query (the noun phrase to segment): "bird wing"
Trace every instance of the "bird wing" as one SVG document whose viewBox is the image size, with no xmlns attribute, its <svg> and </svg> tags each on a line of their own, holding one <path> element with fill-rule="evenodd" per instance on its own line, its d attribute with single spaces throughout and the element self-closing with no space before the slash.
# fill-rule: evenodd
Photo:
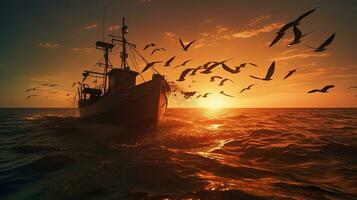
<svg viewBox="0 0 357 200">
<path fill-rule="evenodd" d="M 290 22 L 286 24 L 282 27 L 280 29 L 277 33 L 279 34 L 283 34 L 284 36 L 285 31 L 286 31 L 290 28 L 295 24 L 295 21 L 291 21 L 293 22 Z"/>
<path fill-rule="evenodd" d="M 323 49 L 330 44 L 331 44 L 335 37 L 335 33 L 331 35 L 325 42 L 320 45 L 317 49 Z"/>
<path fill-rule="evenodd" d="M 274 74 L 275 66 L 275 61 L 273 61 L 273 62 L 269 68 L 267 73 L 265 79 L 271 79 L 272 75 Z"/>
<path fill-rule="evenodd" d="M 207 68 L 206 70 L 210 71 L 214 68 L 221 64 L 222 63 L 219 62 L 215 63 L 212 65 L 208 67 Z"/>
<path fill-rule="evenodd" d="M 332 85 L 328 85 L 324 87 L 321 89 L 321 90 L 325 92 L 330 89 L 336 86 Z"/>
<path fill-rule="evenodd" d="M 285 33 L 283 31 L 282 33 L 278 33 L 274 39 L 269 46 L 270 47 L 271 47 L 276 43 L 283 37 Z"/>
<path fill-rule="evenodd" d="M 289 71 L 289 73 L 282 79 L 286 79 L 294 73 L 294 71 Z"/>
<path fill-rule="evenodd" d="M 203 65 L 204 70 L 205 69 L 209 66 L 208 65 L 212 63 L 211 61 L 206 63 Z"/>
<path fill-rule="evenodd" d="M 182 48 L 185 48 L 185 46 L 181 39 L 179 37 L 180 46 L 181 44 Z"/>
<path fill-rule="evenodd" d="M 151 54 L 152 55 L 157 51 L 159 51 L 159 49 L 154 49 Z"/>
<path fill-rule="evenodd" d="M 251 65 L 257 67 L 259 65 L 252 63 L 248 63 Z"/>
<path fill-rule="evenodd" d="M 150 68 L 154 66 L 155 64 L 163 62 L 161 61 L 155 61 L 153 62 L 147 63 L 147 64 L 143 70 L 142 69 L 142 73 L 146 71 Z"/>
<path fill-rule="evenodd" d="M 148 47 L 153 46 L 149 44 L 147 45 L 142 49 L 145 50 L 148 48 Z"/>
<path fill-rule="evenodd" d="M 251 78 L 252 76 L 252 78 L 261 80 L 263 79 L 255 76 L 250 75 Z"/>
<path fill-rule="evenodd" d="M 191 41 L 189 44 L 186 45 L 185 49 L 187 50 L 196 40 Z"/>
<path fill-rule="evenodd" d="M 206 97 L 210 94 L 212 93 L 206 93 L 202 96 L 205 97 Z"/>
<path fill-rule="evenodd" d="M 223 81 L 222 79 L 219 85 L 219 86 L 223 86 L 224 82 L 225 82 L 229 79 L 223 79 Z"/>
<path fill-rule="evenodd" d="M 176 81 L 183 81 L 186 79 L 184 79 L 187 74 L 192 70 L 193 70 L 193 68 L 189 68 L 185 70 L 181 73 L 181 74 L 178 80 Z"/>
<path fill-rule="evenodd" d="M 211 81 L 214 81 L 216 78 L 221 79 L 223 78 L 220 76 L 212 76 L 211 79 Z"/>
<path fill-rule="evenodd" d="M 311 93 L 320 92 L 322 91 L 318 89 L 313 89 L 315 90 L 312 90 L 306 93 Z"/>
<path fill-rule="evenodd" d="M 167 61 L 166 60 L 165 66 L 169 66 L 171 62 L 175 59 L 175 56 L 174 56 L 171 58 Z"/>
<path fill-rule="evenodd" d="M 237 72 L 226 65 L 227 64 L 222 63 L 222 65 L 223 69 L 231 73 L 235 73 Z"/>
<path fill-rule="evenodd" d="M 299 30 L 297 26 L 294 26 L 293 30 L 294 32 L 294 41 L 299 41 L 300 40 L 302 36 L 302 32 Z"/>
<path fill-rule="evenodd" d="M 185 65 L 193 59 L 189 59 L 191 60 L 187 60 L 182 63 L 182 65 Z"/>
<path fill-rule="evenodd" d="M 200 66 L 198 67 L 193 69 L 191 75 L 195 75 L 198 70 L 202 68 L 202 66 Z"/>
<path fill-rule="evenodd" d="M 319 7 L 315 8 L 305 13 L 297 18 L 294 22 L 297 24 L 304 18 L 306 17 L 318 9 L 318 8 Z"/>
<path fill-rule="evenodd" d="M 240 93 L 244 92 L 247 88 L 243 88 L 240 92 Z"/>
<path fill-rule="evenodd" d="M 246 88 L 249 89 L 253 86 L 257 84 L 253 84 L 251 85 L 250 85 Z"/>
<path fill-rule="evenodd" d="M 235 96 L 229 95 L 224 93 L 224 91 L 221 91 L 220 93 L 226 96 L 230 97 L 234 97 Z"/>
</svg>

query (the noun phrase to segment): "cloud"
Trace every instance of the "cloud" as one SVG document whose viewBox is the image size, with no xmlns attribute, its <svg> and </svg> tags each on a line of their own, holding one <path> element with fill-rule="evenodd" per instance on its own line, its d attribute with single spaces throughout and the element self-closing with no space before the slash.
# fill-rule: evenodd
<svg viewBox="0 0 357 200">
<path fill-rule="evenodd" d="M 84 26 L 85 31 L 86 30 L 89 30 L 97 28 L 97 25 L 95 24 L 91 24 Z"/>
<path fill-rule="evenodd" d="M 200 24 L 205 25 L 210 24 L 214 22 L 216 20 L 212 19 L 206 19 Z"/>
<path fill-rule="evenodd" d="M 212 40 L 208 40 L 204 38 L 202 38 L 195 43 L 197 44 L 194 44 L 193 48 L 198 49 L 196 48 L 207 47 L 214 45 L 214 42 Z"/>
<path fill-rule="evenodd" d="M 271 18 L 271 15 L 261 15 L 257 17 L 251 19 L 248 25 L 251 26 L 252 26 L 261 21 Z"/>
<path fill-rule="evenodd" d="M 96 52 L 95 51 L 95 49 L 93 48 L 80 48 L 77 47 L 70 49 L 75 52 L 90 53 Z"/>
<path fill-rule="evenodd" d="M 60 44 L 57 43 L 53 41 L 46 41 L 44 42 L 40 42 L 38 45 L 38 47 L 45 48 L 50 48 L 52 49 L 60 47 Z"/>
<path fill-rule="evenodd" d="M 357 75 L 357 69 L 354 69 L 347 66 L 322 66 L 318 67 L 316 66 L 312 68 L 307 68 L 301 72 L 303 72 L 304 73 L 302 75 L 306 78 L 314 78 L 318 77 L 323 80 L 332 80 L 336 79 L 351 80 L 355 80 Z"/>
<path fill-rule="evenodd" d="M 164 32 L 163 34 L 165 38 L 166 39 L 170 41 L 175 41 L 176 34 L 175 34 L 171 32 Z"/>
<path fill-rule="evenodd" d="M 326 57 L 332 55 L 329 53 L 321 53 L 323 54 L 312 52 L 300 52 L 296 53 L 292 55 L 281 56 L 279 57 L 273 58 L 273 60 L 280 61 L 289 60 L 299 58 L 303 58 L 320 57 Z"/>
<path fill-rule="evenodd" d="M 211 34 L 207 32 L 203 32 L 199 34 L 202 35 L 200 36 L 207 37 L 211 35 Z"/>
<path fill-rule="evenodd" d="M 283 23 L 280 23 L 276 22 L 278 23 L 273 23 L 266 25 L 263 27 L 259 29 L 254 29 L 238 32 L 232 34 L 233 37 L 236 38 L 250 38 L 259 35 L 261 33 L 265 33 L 270 32 L 283 26 Z"/>
<path fill-rule="evenodd" d="M 119 30 L 120 26 L 118 25 L 113 25 L 109 27 L 108 30 L 110 31 Z"/>
<path fill-rule="evenodd" d="M 229 30 L 225 27 L 216 27 L 218 28 L 218 32 L 217 30 L 218 34 L 223 34 L 221 33 L 225 32 Z"/>
</svg>

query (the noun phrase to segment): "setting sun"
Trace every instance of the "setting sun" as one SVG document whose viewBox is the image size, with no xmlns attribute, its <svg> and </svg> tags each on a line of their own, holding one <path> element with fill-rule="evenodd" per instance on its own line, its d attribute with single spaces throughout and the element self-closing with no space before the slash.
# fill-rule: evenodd
<svg viewBox="0 0 357 200">
<path fill-rule="evenodd" d="M 198 103 L 198 107 L 207 108 L 218 108 L 231 107 L 231 102 L 227 99 L 228 98 L 223 96 L 217 95 L 213 95 L 205 99 L 201 99 Z"/>
</svg>

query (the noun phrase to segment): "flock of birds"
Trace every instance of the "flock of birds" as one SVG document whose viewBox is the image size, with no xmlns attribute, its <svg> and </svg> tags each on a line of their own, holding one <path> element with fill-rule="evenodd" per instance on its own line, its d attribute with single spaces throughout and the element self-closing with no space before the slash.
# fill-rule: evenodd
<svg viewBox="0 0 357 200">
<path fill-rule="evenodd" d="M 236 74 L 240 73 L 242 69 L 249 66 L 254 67 L 258 67 L 258 65 L 250 62 L 248 63 L 242 63 L 236 66 L 231 67 L 226 64 L 230 59 L 220 61 L 209 61 L 197 67 L 189 67 L 183 70 L 176 81 L 181 82 L 186 81 L 187 76 L 194 76 L 198 73 L 209 75 L 213 73 L 216 68 L 220 67 L 225 71 L 232 74 Z M 302 42 L 302 38 L 308 35 L 306 32 L 305 34 L 298 28 L 303 19 L 317 10 L 319 8 L 315 8 L 303 14 L 294 20 L 286 24 L 277 31 L 275 37 L 269 46 L 269 48 L 278 43 L 285 35 L 288 30 L 293 29 L 294 39 L 287 45 L 290 47 Z M 166 61 L 158 61 L 148 62 L 142 71 L 142 73 L 162 63 L 164 67 L 174 66 L 173 69 L 187 66 L 193 59 L 189 59 L 175 66 L 172 65 L 177 56 L 173 56 Z M 169 82 L 175 97 L 177 92 L 180 92 L 186 100 L 193 97 L 197 94 L 196 98 L 206 98 L 213 93 L 201 93 L 197 91 L 183 91 L 174 81 Z M 27 93 L 38 91 L 43 91 L 48 93 L 46 94 L 55 94 L 59 92 L 52 89 L 61 85 L 54 83 L 45 83 L 43 84 L 26 90 Z M 271 81 L 275 70 L 276 61 L 273 61 L 269 67 L 264 77 L 250 75 L 251 78 L 263 81 Z M 326 50 L 328 46 L 332 43 L 335 37 L 335 33 L 334 33 L 317 47 L 305 46 L 314 49 L 314 52 L 322 52 Z M 166 51 L 166 49 L 158 46 L 154 43 L 148 43 L 143 49 L 143 51 L 151 50 L 151 55 L 161 51 Z M 218 86 L 224 86 L 227 82 L 234 83 L 233 80 L 216 75 L 212 75 L 209 80 L 212 82 L 220 81 Z M 314 89 L 307 92 L 308 93 L 328 93 L 335 85 L 327 85 L 320 89 Z M 195 40 L 185 43 L 179 37 L 179 43 L 183 51 L 189 51 L 190 47 L 197 41 Z M 287 79 L 295 73 L 304 68 L 297 68 L 288 72 L 283 79 Z M 250 84 L 250 85 L 240 90 L 240 94 L 250 89 L 257 84 Z M 219 94 L 229 97 L 235 97 L 232 95 L 228 94 L 221 90 Z M 32 97 L 40 96 L 41 95 L 32 93 L 25 98 L 29 99 Z M 78 84 L 82 82 L 73 82 L 72 87 Z M 347 89 L 357 88 L 357 86 L 352 86 Z M 70 93 L 64 94 L 69 97 Z M 48 90 L 49 87 L 53 90 Z M 50 96 L 44 96 L 47 98 Z"/>
<path fill-rule="evenodd" d="M 229 60 L 217 61 L 211 61 L 197 67 L 190 67 L 183 70 L 176 81 L 179 82 L 186 81 L 186 76 L 194 76 L 199 72 L 202 74 L 209 74 L 213 73 L 213 70 L 219 67 L 232 74 L 240 73 L 242 68 L 249 66 L 258 67 L 258 65 L 251 63 L 243 63 L 234 67 L 230 67 L 225 63 Z M 284 36 L 288 30 L 293 29 L 294 39 L 287 45 L 290 47 L 302 42 L 302 38 L 309 34 L 303 34 L 299 27 L 300 24 L 303 19 L 317 10 L 319 8 L 315 8 L 303 14 L 294 20 L 286 24 L 276 32 L 276 36 L 270 44 L 269 48 L 278 43 Z M 179 90 L 177 84 L 171 80 L 170 85 L 174 87 L 173 92 L 179 91 L 187 100 L 197 94 L 196 98 L 207 98 L 211 93 L 205 93 L 203 94 L 197 91 L 188 91 Z M 276 61 L 273 61 L 269 67 L 265 76 L 261 77 L 250 75 L 251 78 L 264 81 L 271 81 L 275 70 Z M 314 52 L 322 52 L 326 50 L 328 46 L 332 43 L 335 37 L 335 33 L 334 33 L 324 41 L 317 47 L 305 46 L 314 49 Z M 158 61 L 148 62 L 142 71 L 144 72 L 158 64 L 164 63 L 164 67 L 169 67 L 176 57 L 174 56 L 165 61 Z M 221 82 L 217 85 L 222 86 L 228 81 L 234 83 L 232 80 L 215 75 L 210 77 L 210 82 L 215 82 L 218 78 Z M 327 85 L 320 89 L 314 89 L 307 92 L 308 93 L 327 93 L 331 88 L 336 87 L 333 85 Z M 191 46 L 193 45 L 196 40 L 191 41 L 186 44 L 179 37 L 179 43 L 183 51 L 188 51 Z M 283 79 L 287 79 L 295 73 L 304 68 L 297 68 L 288 72 Z M 176 68 L 186 66 L 191 60 L 190 59 L 172 68 Z M 247 87 L 242 89 L 240 93 L 247 91 L 257 84 L 252 84 Z M 156 46 L 155 42 L 146 45 L 143 50 Z M 235 96 L 225 93 L 223 90 L 218 93 L 228 97 L 233 97 Z M 157 51 L 164 48 L 155 48 L 152 53 L 152 54 Z M 357 86 L 353 86 L 348 89 L 355 88 Z"/>
<path fill-rule="evenodd" d="M 42 96 L 49 99 L 50 95 L 56 94 L 61 95 L 59 91 L 54 88 L 58 87 L 63 85 L 61 85 L 56 83 L 44 83 L 38 86 L 33 87 L 26 90 L 26 93 L 29 93 L 26 97 L 27 100 L 33 97 L 37 97 Z M 71 93 L 69 92 L 65 93 L 65 95 L 67 98 L 64 100 L 67 101 L 71 99 L 70 97 Z M 45 95 L 36 94 L 37 90 L 38 91 L 45 93 Z"/>
</svg>

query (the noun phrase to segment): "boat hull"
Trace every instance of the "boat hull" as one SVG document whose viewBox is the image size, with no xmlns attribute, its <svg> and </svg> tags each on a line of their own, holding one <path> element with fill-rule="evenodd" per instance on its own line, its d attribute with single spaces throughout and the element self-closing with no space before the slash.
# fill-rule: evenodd
<svg viewBox="0 0 357 200">
<path fill-rule="evenodd" d="M 156 124 L 162 117 L 167 107 L 168 101 L 167 96 L 168 91 L 166 87 L 168 85 L 164 79 L 154 79 L 152 80 L 120 92 L 115 94 L 108 94 L 102 97 L 94 103 L 89 104 L 87 103 L 79 102 L 79 111 L 81 118 L 101 123 L 105 123 L 117 125 L 124 125 L 132 127 L 145 127 Z"/>
</svg>

